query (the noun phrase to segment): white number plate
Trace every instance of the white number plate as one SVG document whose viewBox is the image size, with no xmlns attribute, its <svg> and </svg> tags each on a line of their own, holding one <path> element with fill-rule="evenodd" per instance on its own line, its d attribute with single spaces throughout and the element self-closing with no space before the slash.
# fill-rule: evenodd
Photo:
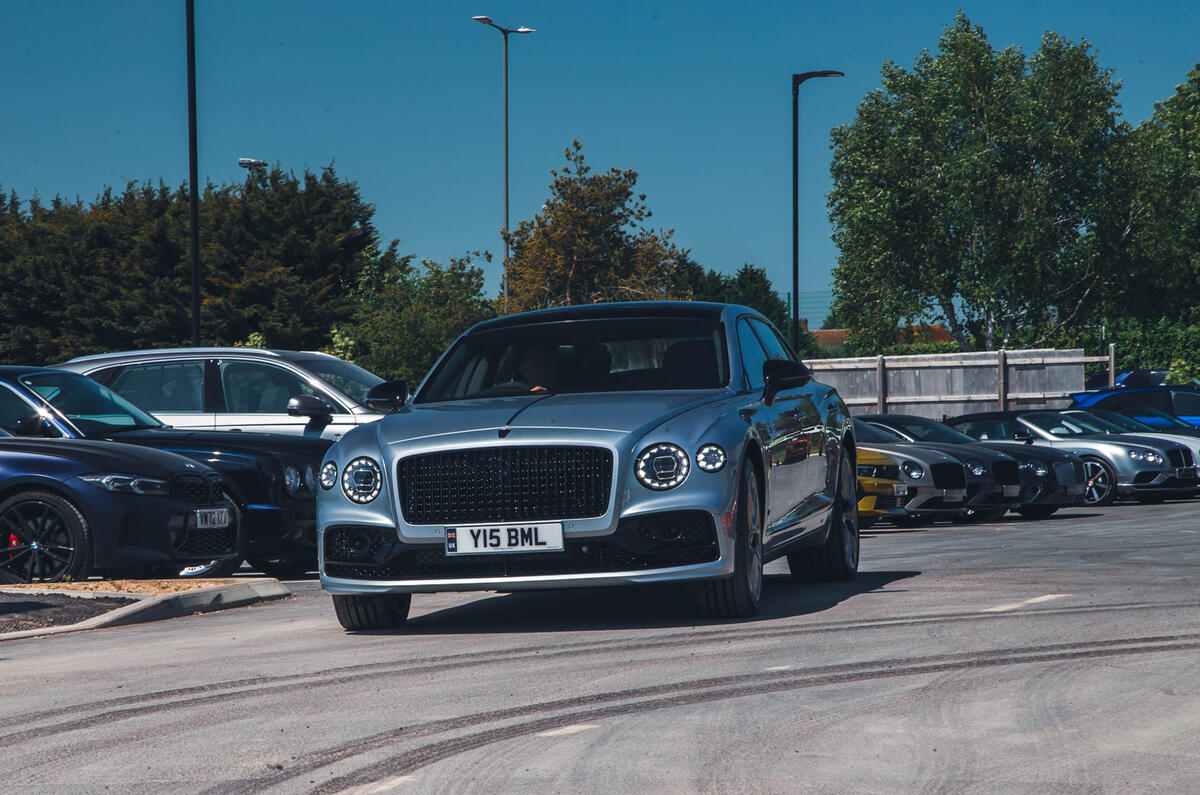
<svg viewBox="0 0 1200 795">
<path fill-rule="evenodd" d="M 195 511 L 196 527 L 199 529 L 206 529 L 223 528 L 230 525 L 230 512 L 228 508 L 218 508 L 214 509 L 198 509 Z"/>
<path fill-rule="evenodd" d="M 456 527 L 445 527 L 445 550 L 447 555 L 523 552 L 560 551 L 564 550 L 562 523 L 532 523 L 520 524 Z"/>
</svg>

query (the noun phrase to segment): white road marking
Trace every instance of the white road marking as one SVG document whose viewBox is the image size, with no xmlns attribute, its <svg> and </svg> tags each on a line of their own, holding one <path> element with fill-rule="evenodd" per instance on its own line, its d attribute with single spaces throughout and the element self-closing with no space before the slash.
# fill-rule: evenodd
<svg viewBox="0 0 1200 795">
<path fill-rule="evenodd" d="M 402 785 L 414 780 L 414 776 L 408 775 L 402 775 L 341 791 L 340 795 L 377 795 L 380 793 L 386 793 L 397 789 Z"/>
<path fill-rule="evenodd" d="M 1025 600 L 1021 602 L 1006 604 L 984 609 L 980 611 L 985 613 L 996 612 L 1004 612 L 1039 603 L 1046 602 L 1065 597 L 1071 594 L 1049 594 Z"/>
<path fill-rule="evenodd" d="M 544 737 L 551 737 L 571 735 L 598 728 L 598 725 L 592 724 L 576 724 L 560 728 L 539 733 L 535 736 Z"/>
<path fill-rule="evenodd" d="M 780 671 L 789 670 L 793 667 L 789 665 L 781 665 L 779 666 L 774 666 L 768 667 L 763 670 L 767 671 Z"/>
</svg>

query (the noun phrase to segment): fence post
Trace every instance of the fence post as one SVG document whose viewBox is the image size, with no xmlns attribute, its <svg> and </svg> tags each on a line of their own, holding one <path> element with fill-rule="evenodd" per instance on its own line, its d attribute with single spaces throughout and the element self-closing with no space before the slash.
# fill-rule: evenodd
<svg viewBox="0 0 1200 795">
<path fill-rule="evenodd" d="M 1000 411 L 1008 411 L 1008 386 L 1007 359 L 1006 350 L 1002 348 L 997 351 L 998 385 L 998 407 Z"/>
<path fill-rule="evenodd" d="M 887 409 L 887 379 L 885 359 L 883 355 L 876 356 L 876 381 L 877 403 L 877 413 L 886 413 Z"/>
<path fill-rule="evenodd" d="M 1116 364 L 1115 343 L 1109 343 L 1108 348 L 1108 386 L 1110 389 L 1115 386 Z"/>
</svg>

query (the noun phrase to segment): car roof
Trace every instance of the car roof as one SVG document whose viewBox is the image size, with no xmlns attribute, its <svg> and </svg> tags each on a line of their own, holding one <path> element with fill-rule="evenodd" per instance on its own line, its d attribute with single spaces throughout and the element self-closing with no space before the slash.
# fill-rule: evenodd
<svg viewBox="0 0 1200 795">
<path fill-rule="evenodd" d="M 338 358 L 326 353 L 317 351 L 300 351 L 280 349 L 265 349 L 234 346 L 224 347 L 198 347 L 145 349 L 87 355 L 72 358 L 65 363 L 73 364 L 87 362 L 120 361 L 118 360 L 163 357 L 182 357 L 199 355 L 214 356 L 250 356 L 280 359 L 290 361 L 309 358 Z"/>
<path fill-rule="evenodd" d="M 945 420 L 946 423 L 969 420 L 980 419 L 1012 419 L 1017 417 L 1021 414 L 1030 413 L 1026 411 L 991 411 L 987 412 L 977 412 L 950 417 Z M 1053 411 L 1053 409 L 1047 409 L 1047 411 Z M 1029 410 L 1032 411 L 1041 411 L 1039 410 Z"/>
<path fill-rule="evenodd" d="M 642 317 L 720 320 L 725 311 L 731 308 L 761 317 L 760 313 L 747 307 L 718 303 L 690 301 L 645 301 L 637 302 L 603 303 L 551 308 L 516 314 L 481 322 L 472 327 L 467 333 L 533 324 L 572 320 Z"/>
</svg>

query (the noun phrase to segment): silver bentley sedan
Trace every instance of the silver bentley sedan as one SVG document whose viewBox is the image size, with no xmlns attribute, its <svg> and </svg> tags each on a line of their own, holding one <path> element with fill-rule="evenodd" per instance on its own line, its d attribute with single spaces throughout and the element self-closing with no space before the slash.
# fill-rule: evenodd
<svg viewBox="0 0 1200 795">
<path fill-rule="evenodd" d="M 319 477 L 318 520 L 320 576 L 344 628 L 354 630 L 399 626 L 406 620 L 413 592 L 532 589 L 647 583 L 682 583 L 695 589 L 702 612 L 715 617 L 747 617 L 759 611 L 765 561 L 786 556 L 793 577 L 803 580 L 847 580 L 857 572 L 859 547 L 853 433 L 847 408 L 832 387 L 816 383 L 769 320 L 747 307 L 692 302 L 645 302 L 557 308 L 499 318 L 473 326 L 446 351 L 411 397 L 402 381 L 375 386 L 367 405 L 391 411 L 379 422 L 352 429 L 330 449 Z"/>
</svg>

